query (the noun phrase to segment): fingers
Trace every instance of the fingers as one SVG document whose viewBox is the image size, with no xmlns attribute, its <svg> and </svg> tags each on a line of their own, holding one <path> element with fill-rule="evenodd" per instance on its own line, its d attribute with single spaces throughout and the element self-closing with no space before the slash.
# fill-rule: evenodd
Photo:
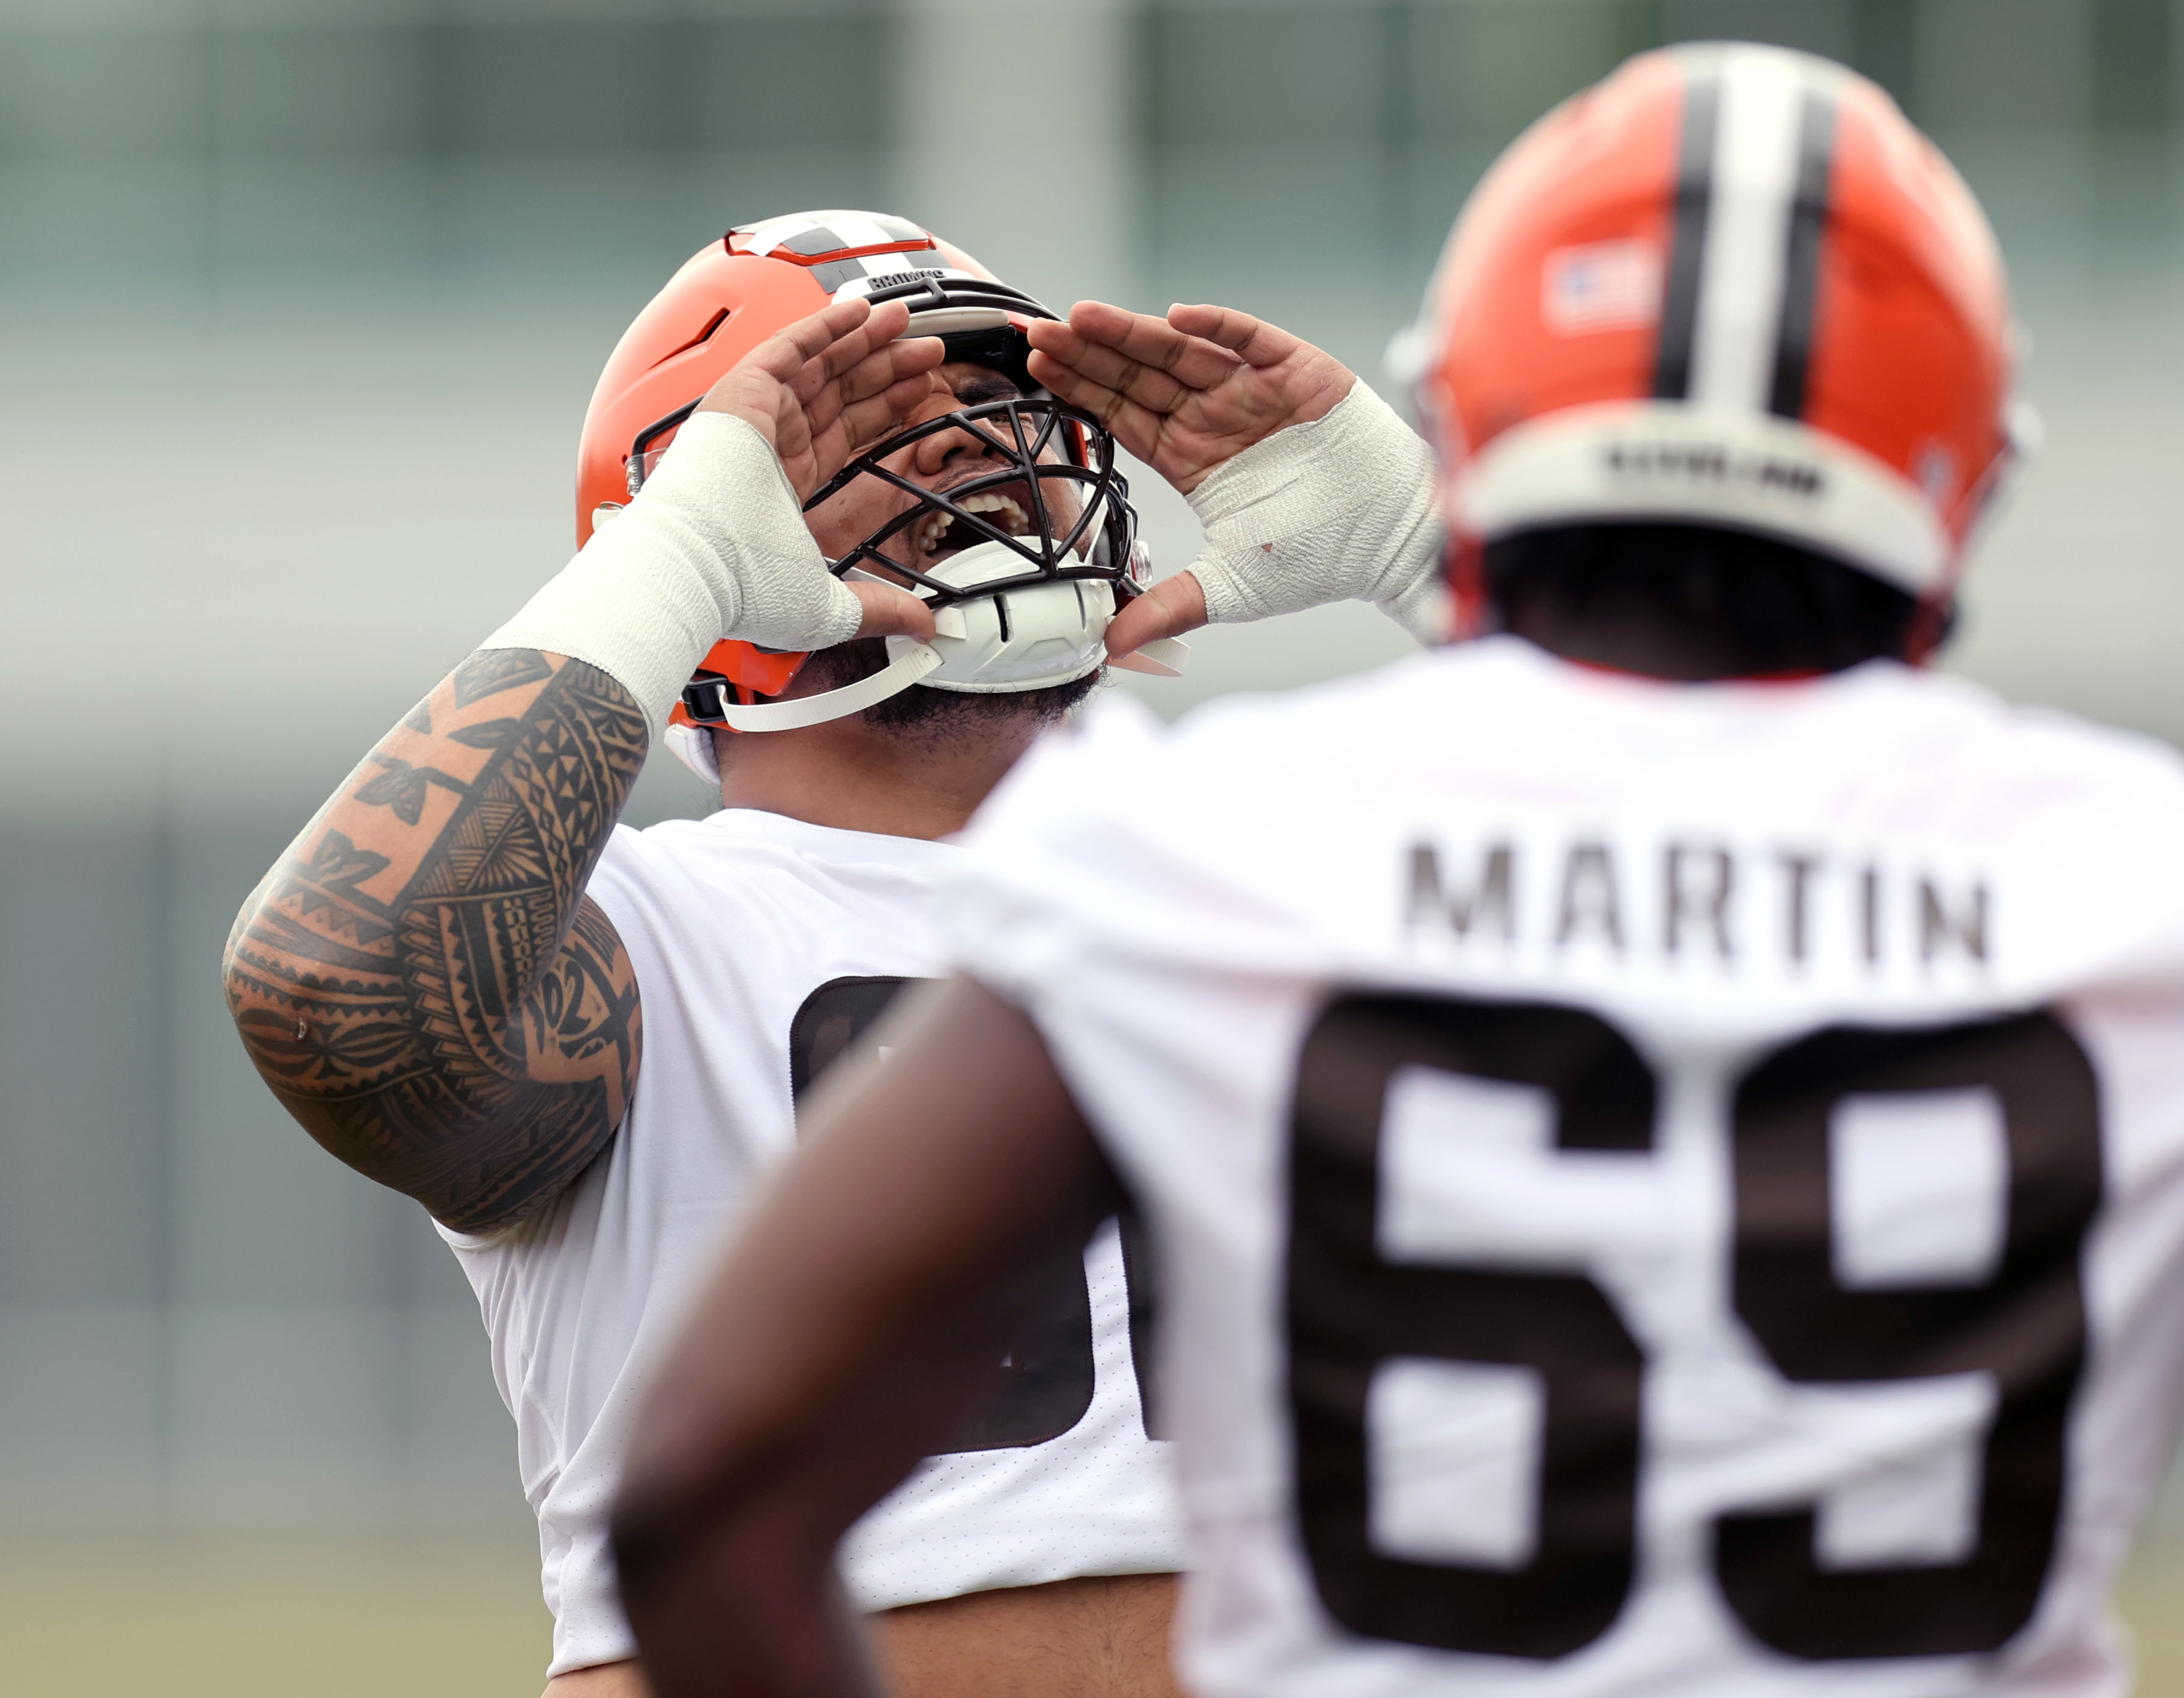
<svg viewBox="0 0 2184 1698">
<path fill-rule="evenodd" d="M 895 586 L 859 580 L 847 585 L 863 606 L 864 618 L 855 635 L 860 638 L 899 635 L 928 642 L 935 634 L 932 610 L 917 597 Z"/>
<path fill-rule="evenodd" d="M 1128 312 L 1100 302 L 1084 302 L 1072 308 L 1067 326 L 1043 323 L 1034 327 L 1033 342 L 1073 365 L 1087 359 L 1105 360 L 1112 371 L 1115 356 L 1165 376 L 1186 388 L 1204 391 L 1225 381 L 1240 368 L 1236 354 L 1170 325 L 1167 319 Z M 1087 369 L 1111 386 L 1122 388 L 1095 364 Z M 1156 392 L 1149 392 L 1134 396 L 1149 405 L 1160 404 Z M 1066 337 L 1077 346 L 1065 346 Z"/>
<path fill-rule="evenodd" d="M 1118 612 L 1106 631 L 1105 640 L 1110 660 L 1124 657 L 1149 642 L 1201 628 L 1209 622 L 1202 587 L 1194 574 L 1187 570 L 1158 582 Z"/>
<path fill-rule="evenodd" d="M 1170 413 L 1196 391 L 1162 369 L 1132 359 L 1113 348 L 1075 336 L 1064 326 L 1056 326 L 1044 342 L 1034 341 L 1034 354 L 1068 370 L 1075 377 L 1119 394 L 1154 412 Z M 1224 354 L 1223 358 L 1231 370 L 1240 369 L 1238 363 Z"/>
<path fill-rule="evenodd" d="M 1292 334 L 1240 311 L 1216 305 L 1178 303 L 1171 307 L 1165 320 L 1178 333 L 1217 345 L 1257 368 L 1276 364 L 1290 358 L 1307 344 Z"/>
<path fill-rule="evenodd" d="M 1066 327 L 1079 335 L 1116 346 L 1130 331 L 1141 315 L 1107 303 L 1089 300 L 1078 302 L 1070 310 Z M 1051 321 L 1035 321 L 1032 330 L 1059 330 L 1066 326 Z"/>
<path fill-rule="evenodd" d="M 807 405 L 830 385 L 871 359 L 884 356 L 907 323 L 907 310 L 899 303 L 891 303 L 872 312 L 870 318 L 850 327 L 844 334 L 815 351 L 785 383 L 798 400 Z"/>
<path fill-rule="evenodd" d="M 850 369 L 869 351 L 893 344 L 907 330 L 909 314 L 906 304 L 893 301 L 869 309 L 869 315 L 835 340 L 820 356 L 831 376 Z M 841 303 L 845 307 L 854 303 Z"/>
<path fill-rule="evenodd" d="M 1262 402 L 1273 402 L 1273 427 L 1315 420 L 1330 410 L 1354 387 L 1355 375 L 1323 350 L 1284 330 L 1234 309 L 1212 304 L 1177 304 L 1170 308 L 1167 321 L 1177 330 L 1232 351 L 1254 373 Z M 1231 385 L 1232 393 L 1251 389 L 1249 382 Z"/>
<path fill-rule="evenodd" d="M 753 348 L 737 365 L 760 370 L 791 391 L 800 402 L 809 403 L 827 383 L 892 342 L 907 327 L 907 309 L 902 303 L 890 303 L 876 309 L 865 300 L 855 298 L 838 302 L 788 326 Z"/>
<path fill-rule="evenodd" d="M 926 337 L 900 344 L 894 339 L 907 324 L 907 310 L 898 302 L 875 309 L 861 298 L 839 302 L 793 324 L 750 350 L 715 383 L 699 404 L 699 410 L 727 412 L 744 418 L 783 452 L 800 452 L 809 421 L 790 419 L 824 396 L 836 375 L 856 373 L 850 398 L 883 391 L 901 377 L 938 364 L 938 342 Z M 842 404 L 838 396 L 822 402 L 820 429 L 838 413 Z"/>
<path fill-rule="evenodd" d="M 928 370 L 902 376 L 878 392 L 840 406 L 834 417 L 821 421 L 815 418 L 815 443 L 822 462 L 832 461 L 821 473 L 822 481 L 866 446 L 879 440 L 918 410 L 930 395 L 945 392 L 945 385 L 934 371 Z"/>
<path fill-rule="evenodd" d="M 900 380 L 878 393 L 846 406 L 835 405 L 827 409 L 833 415 L 817 424 L 811 414 L 799 413 L 794 416 L 807 428 L 800 459 L 793 459 L 787 451 L 791 430 L 785 426 L 780 436 L 783 465 L 800 497 L 806 499 L 867 446 L 888 435 L 894 427 L 915 415 L 933 392 L 944 388 L 936 373 L 926 370 Z M 831 387 L 822 399 L 834 398 L 837 392 Z"/>
<path fill-rule="evenodd" d="M 847 409 L 861 407 L 874 398 L 893 394 L 904 383 L 926 379 L 908 392 L 911 406 L 922 398 L 936 380 L 929 377 L 945 359 L 944 347 L 937 337 L 890 342 L 869 353 L 835 378 L 821 383 L 802 404 L 814 433 L 826 430 Z M 883 409 L 877 415 L 867 410 L 860 416 L 883 419 L 881 428 L 903 416 Z M 869 431 L 856 439 L 871 440 Z"/>
<path fill-rule="evenodd" d="M 737 363 L 761 370 L 782 383 L 790 383 L 809 362 L 865 324 L 873 311 L 868 301 L 853 299 L 836 303 L 788 326 L 755 348 Z"/>
<path fill-rule="evenodd" d="M 806 363 L 798 381 L 779 392 L 788 399 L 777 444 L 786 453 L 793 438 L 810 443 L 811 465 L 791 471 L 792 480 L 806 497 L 864 447 L 913 415 L 940 383 L 937 370 L 945 359 L 944 346 L 937 337 L 884 341 L 844 367 L 836 362 L 848 359 L 870 335 L 906 321 L 906 315 L 883 308 L 860 328 Z M 829 364 L 836 365 L 836 376 L 824 375 Z"/>
<path fill-rule="evenodd" d="M 902 303 L 890 303 L 878 308 L 860 298 L 838 301 L 777 333 L 771 342 L 786 342 L 799 356 L 798 366 L 783 376 L 799 376 L 805 363 L 819 360 L 829 376 L 863 357 L 866 353 L 900 335 L 907 325 L 907 309 Z"/>
<path fill-rule="evenodd" d="M 1063 401 L 1089 414 L 1112 433 L 1128 452 L 1150 462 L 1159 439 L 1164 415 L 1086 376 L 1044 353 L 1034 350 L 1027 365 L 1032 379 Z"/>
</svg>

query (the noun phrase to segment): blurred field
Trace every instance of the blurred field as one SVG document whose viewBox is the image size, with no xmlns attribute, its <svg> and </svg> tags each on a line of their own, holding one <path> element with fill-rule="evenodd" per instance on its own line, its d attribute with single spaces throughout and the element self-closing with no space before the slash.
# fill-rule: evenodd
<svg viewBox="0 0 2184 1698">
<path fill-rule="evenodd" d="M 538 1698 L 548 1659 L 550 1621 L 538 1594 L 535 1545 L 521 1533 L 504 1542 L 312 1545 L 259 1540 L 167 1545 L 11 1545 L 0 1548 L 0 1690 L 13 1698 Z"/>
<path fill-rule="evenodd" d="M 194 1543 L 169 1546 L 12 1545 L 0 1548 L 0 1690 L 16 1698 L 537 1698 L 549 1634 L 527 1539 L 499 1544 L 298 1545 Z M 2132 1563 L 2122 1592 L 2142 1656 L 2141 1698 L 2184 1698 L 2184 1545 L 2165 1539 Z"/>
<path fill-rule="evenodd" d="M 2170 1540 L 2141 1553 L 2126 1573 L 2121 1592 L 2125 1612 L 2138 1640 L 2142 1676 L 2137 1690 L 2144 1698 L 2184 1698 L 2184 1545 Z"/>
<path fill-rule="evenodd" d="M 417 1209 L 327 1161 L 259 1087 L 229 1027 L 210 966 L 242 894 L 360 751 L 566 556 L 574 433 L 598 367 L 629 315 L 691 248 L 734 220 L 801 206 L 883 206 L 925 220 L 1044 298 L 1225 301 L 1269 316 L 1373 376 L 1468 182 L 1521 124 L 1635 47 L 1703 36 L 1779 40 L 1854 60 L 1936 132 L 1992 208 L 2016 273 L 2048 446 L 1973 575 L 1955 669 L 2014 696 L 2099 715 L 2182 743 L 2184 313 L 2184 0 L 0 0 L 0 465 L 14 475 L 0 560 L 0 1698 L 537 1698 L 549 1637 L 511 1448 L 471 1293 Z M 1407 646 L 1377 613 L 1356 606 L 1202 633 L 1188 679 L 1128 683 L 1158 710 L 1355 671 Z M 2125 1585 L 2151 1695 L 2184 1696 L 2184 1487 Z M 1041 134 L 1065 139 L 1066 195 L 1050 148 L 998 148 L 958 104 L 1034 86 Z M 1162 571 L 1192 557 L 1196 525 L 1179 496 L 1134 478 Z M 633 821 L 701 810 L 704 793 L 666 758 L 639 782 Z M 825 66 L 826 123 L 812 124 L 813 65 Z"/>
</svg>

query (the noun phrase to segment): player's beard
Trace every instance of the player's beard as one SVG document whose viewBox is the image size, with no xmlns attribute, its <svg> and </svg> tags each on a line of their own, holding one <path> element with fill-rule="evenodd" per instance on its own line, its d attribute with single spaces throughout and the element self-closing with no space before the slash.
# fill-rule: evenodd
<svg viewBox="0 0 2184 1698">
<path fill-rule="evenodd" d="M 1020 692 L 961 692 L 914 685 L 865 710 L 858 716 L 866 727 L 902 740 L 933 745 L 986 738 L 1006 725 L 1019 726 L 1028 719 L 1039 726 L 1060 721 L 1102 682 L 1103 666 L 1072 682 Z M 800 675 L 800 685 L 814 693 L 852 684 L 883 669 L 889 659 L 883 637 L 855 640 L 814 653 Z"/>
</svg>

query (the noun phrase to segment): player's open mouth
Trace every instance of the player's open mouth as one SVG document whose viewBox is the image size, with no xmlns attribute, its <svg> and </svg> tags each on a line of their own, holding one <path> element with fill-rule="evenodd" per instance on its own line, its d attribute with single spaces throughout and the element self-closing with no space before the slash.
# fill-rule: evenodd
<svg viewBox="0 0 2184 1698">
<path fill-rule="evenodd" d="M 911 538 L 916 563 L 922 566 L 991 539 L 985 533 L 946 512 L 936 511 L 927 514 L 911 527 Z M 966 513 L 975 514 L 992 526 L 1014 537 L 1031 536 L 1035 532 L 1027 493 L 1019 483 L 1008 488 L 987 490 L 956 498 L 956 505 Z"/>
</svg>

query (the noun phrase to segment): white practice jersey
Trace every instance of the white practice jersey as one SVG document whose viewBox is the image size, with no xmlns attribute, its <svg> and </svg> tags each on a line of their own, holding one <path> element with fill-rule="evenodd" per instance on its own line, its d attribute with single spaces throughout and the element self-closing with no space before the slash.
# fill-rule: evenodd
<svg viewBox="0 0 2184 1698">
<path fill-rule="evenodd" d="M 2129 1679 L 2106 1604 L 2114 1569 L 2170 1454 L 2184 1383 L 2184 764 L 2166 750 L 1886 663 L 1793 685 L 1674 686 L 1568 666 L 1507 637 L 1416 658 L 1358 682 L 1203 710 L 1170 734 L 1112 708 L 1033 754 L 981 816 L 947 910 L 954 958 L 1026 1007 L 1146 1215 L 1162 1270 L 1165 1367 L 1192 1545 L 1183 1667 L 1203 1698 L 1580 1698 L 2121 1694 Z"/>
<path fill-rule="evenodd" d="M 539 1519 L 546 1601 L 555 1616 L 553 1673 L 634 1656 L 636 1645 L 620 1606 L 606 1527 L 630 1417 L 647 1384 L 647 1363 L 671 1338 L 685 1300 L 759 1180 L 794 1147 L 794 1098 L 829 1062 L 866 1041 L 864 1031 L 901 984 L 935 972 L 934 889 L 961 851 L 950 845 L 821 827 L 757 810 L 733 810 L 638 832 L 618 828 L 587 889 L 616 927 L 635 968 L 644 1020 L 642 1068 L 628 1115 L 608 1151 L 549 1210 L 508 1233 L 478 1239 L 443 1229 L 481 1298 L 500 1392 L 515 1417 L 522 1484 Z M 1134 1311 L 1123 1233 L 1112 1223 L 1093 1239 L 1078 1280 L 1016 1345 L 1004 1395 L 961 1437 L 964 1448 L 930 1460 L 849 1535 L 841 1563 L 853 1599 L 867 1610 L 1084 1575 L 1169 1571 L 1180 1566 L 1180 1532 L 1165 1445 L 1150 1440 L 1132 1344 Z M 1139 1278 L 1136 1318 L 1142 1331 L 1150 1290 Z"/>
</svg>

